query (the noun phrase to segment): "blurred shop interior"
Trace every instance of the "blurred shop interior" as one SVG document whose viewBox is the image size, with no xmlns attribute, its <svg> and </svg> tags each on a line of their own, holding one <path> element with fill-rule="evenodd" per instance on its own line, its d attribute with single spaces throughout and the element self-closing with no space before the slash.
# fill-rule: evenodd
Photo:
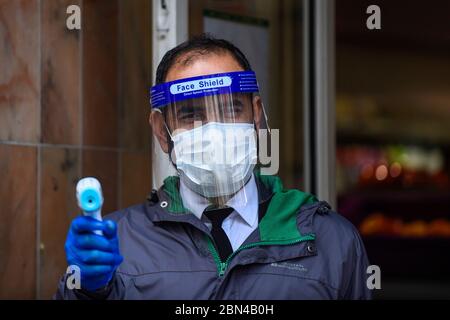
<svg viewBox="0 0 450 320">
<path fill-rule="evenodd" d="M 448 252 L 450 248 L 450 22 L 446 13 L 450 11 L 450 3 L 445 1 L 432 1 L 425 5 L 422 1 L 375 1 L 382 9 L 382 32 L 367 32 L 359 19 L 358 12 L 362 12 L 372 2 L 366 1 L 338 1 L 336 3 L 336 159 L 337 163 L 336 182 L 339 212 L 349 218 L 358 228 L 363 237 L 370 261 L 380 266 L 385 286 L 379 295 L 385 298 L 393 297 L 414 298 L 441 298 L 450 296 L 450 256 Z"/>
<path fill-rule="evenodd" d="M 4 182 L 0 187 L 0 299 L 51 299 L 59 278 L 65 271 L 64 240 L 71 219 L 79 213 L 75 197 L 75 185 L 79 178 L 90 175 L 99 177 L 103 184 L 105 199 L 104 214 L 144 201 L 157 179 L 151 168 L 155 167 L 151 133 L 147 121 L 149 112 L 148 93 L 154 75 L 156 51 L 153 2 L 148 0 L 0 0 L 0 43 L 8 44 L 0 49 L 0 172 Z M 331 146 L 334 154 L 328 159 L 336 165 L 328 182 L 335 190 L 337 211 L 349 219 L 360 231 L 371 263 L 381 267 L 383 288 L 373 294 L 378 299 L 407 298 L 450 298 L 450 105 L 450 2 L 444 0 L 422 1 L 397 1 L 335 0 L 331 25 L 335 42 L 330 56 L 334 70 L 333 122 L 332 135 L 318 143 Z M 305 30 L 309 17 L 304 0 L 188 0 L 186 37 L 205 32 L 233 41 L 248 56 L 258 77 L 270 126 L 280 130 L 280 175 L 286 187 L 307 190 L 306 127 L 313 126 L 305 115 L 308 77 L 305 58 L 311 47 Z M 82 30 L 74 32 L 66 29 L 66 8 L 73 3 L 82 8 Z M 382 30 L 368 30 L 366 9 L 371 3 L 381 7 Z M 153 0 L 159 5 L 170 5 L 173 1 Z"/>
</svg>

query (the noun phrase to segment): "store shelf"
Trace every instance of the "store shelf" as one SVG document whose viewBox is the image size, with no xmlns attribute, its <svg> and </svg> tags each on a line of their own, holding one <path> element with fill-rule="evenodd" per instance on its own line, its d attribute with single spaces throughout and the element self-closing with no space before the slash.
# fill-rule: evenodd
<svg viewBox="0 0 450 320">
<path fill-rule="evenodd" d="M 369 132 L 357 132 L 352 130 L 338 131 L 337 138 L 337 145 L 340 146 L 359 145 L 366 146 L 372 146 L 377 147 L 385 145 L 413 145 L 428 148 L 440 147 L 445 150 L 450 150 L 450 135 L 444 138 L 440 134 L 432 136 L 416 135 L 409 133 L 399 134 L 398 131 L 394 134 L 393 132 L 379 132 L 375 133 Z"/>
<path fill-rule="evenodd" d="M 339 211 L 356 225 L 359 225 L 368 215 L 376 212 L 380 212 L 388 216 L 394 216 L 406 220 L 421 219 L 427 221 L 438 218 L 445 217 L 450 218 L 450 190 L 433 190 L 429 189 L 423 190 L 398 190 L 380 189 L 376 190 L 370 189 L 365 190 L 355 190 L 343 195 L 339 196 L 338 200 L 339 206 Z"/>
</svg>

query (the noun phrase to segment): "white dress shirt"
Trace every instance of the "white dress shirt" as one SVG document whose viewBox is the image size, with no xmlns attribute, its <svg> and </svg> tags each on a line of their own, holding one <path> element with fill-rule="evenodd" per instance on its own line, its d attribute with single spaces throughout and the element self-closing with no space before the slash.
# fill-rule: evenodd
<svg viewBox="0 0 450 320">
<path fill-rule="evenodd" d="M 222 223 L 222 228 L 227 235 L 234 251 L 240 247 L 247 238 L 258 226 L 258 192 L 254 176 L 253 174 L 246 185 L 231 198 L 227 201 L 226 205 L 235 209 Z M 195 216 L 204 222 L 207 227 L 211 230 L 212 226 L 208 219 L 203 214 L 204 210 L 211 204 L 208 199 L 196 193 L 187 187 L 180 178 L 180 193 L 184 207 L 191 211 Z"/>
</svg>

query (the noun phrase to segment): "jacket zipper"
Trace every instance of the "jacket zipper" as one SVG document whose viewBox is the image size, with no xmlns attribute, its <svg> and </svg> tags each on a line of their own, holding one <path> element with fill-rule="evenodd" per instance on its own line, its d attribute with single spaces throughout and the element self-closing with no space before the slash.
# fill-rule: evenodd
<svg viewBox="0 0 450 320">
<path fill-rule="evenodd" d="M 290 241 L 269 241 L 259 242 L 248 244 L 239 248 L 235 251 L 227 258 L 225 262 L 221 261 L 218 253 L 212 242 L 211 238 L 207 237 L 213 252 L 214 259 L 218 267 L 219 277 L 223 277 L 225 273 L 232 258 L 238 253 L 243 250 L 258 246 L 271 245 L 293 245 L 301 242 L 313 240 L 315 239 L 315 235 L 310 234 L 303 236 L 299 239 L 294 240 Z"/>
</svg>

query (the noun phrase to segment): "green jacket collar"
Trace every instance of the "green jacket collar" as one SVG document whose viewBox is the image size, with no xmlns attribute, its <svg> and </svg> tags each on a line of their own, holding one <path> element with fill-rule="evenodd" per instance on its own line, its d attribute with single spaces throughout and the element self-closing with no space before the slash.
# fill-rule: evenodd
<svg viewBox="0 0 450 320">
<path fill-rule="evenodd" d="M 267 201 L 271 197 L 265 214 L 259 224 L 260 242 L 267 242 L 288 243 L 297 241 L 303 238 L 297 226 L 297 218 L 300 208 L 304 205 L 317 202 L 317 200 L 313 195 L 294 189 L 284 189 L 280 178 L 276 176 L 261 175 L 259 172 L 255 172 L 255 177 L 257 182 L 259 195 L 259 202 Z M 161 190 L 166 196 L 168 205 L 166 209 L 171 216 L 190 214 L 189 210 L 184 207 L 179 191 L 179 177 L 172 176 L 165 179 Z"/>
</svg>

